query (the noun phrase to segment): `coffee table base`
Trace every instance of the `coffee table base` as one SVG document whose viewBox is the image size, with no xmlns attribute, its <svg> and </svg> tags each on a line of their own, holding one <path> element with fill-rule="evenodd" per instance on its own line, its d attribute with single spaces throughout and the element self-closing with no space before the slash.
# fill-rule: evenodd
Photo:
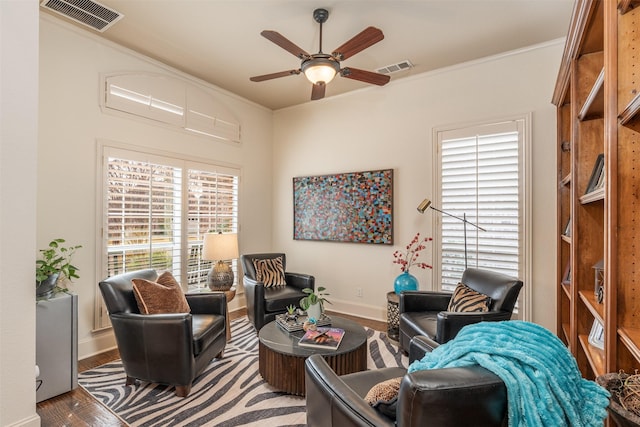
<svg viewBox="0 0 640 427">
<path fill-rule="evenodd" d="M 306 357 L 283 354 L 272 350 L 261 342 L 259 344 L 259 371 L 261 375 L 266 382 L 279 390 L 295 395 L 301 396 L 305 396 L 305 363 Z M 366 341 L 363 344 L 352 351 L 340 354 L 333 355 L 329 354 L 323 356 L 329 365 L 338 375 L 342 375 L 366 370 L 367 366 L 367 350 Z"/>
</svg>

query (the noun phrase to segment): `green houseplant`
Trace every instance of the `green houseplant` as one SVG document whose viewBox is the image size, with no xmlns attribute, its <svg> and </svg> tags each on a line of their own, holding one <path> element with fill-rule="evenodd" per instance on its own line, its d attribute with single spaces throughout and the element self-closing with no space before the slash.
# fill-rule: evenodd
<svg viewBox="0 0 640 427">
<path fill-rule="evenodd" d="M 297 307 L 292 304 L 286 307 L 287 311 L 285 318 L 287 322 L 295 322 L 297 319 Z"/>
<path fill-rule="evenodd" d="M 300 300 L 300 307 L 307 312 L 308 317 L 313 317 L 318 320 L 324 311 L 324 303 L 332 304 L 325 297 L 331 295 L 325 292 L 326 288 L 322 287 L 318 287 L 317 291 L 314 292 L 314 290 L 310 288 L 306 288 L 302 289 L 302 293 L 308 294 Z"/>
<path fill-rule="evenodd" d="M 76 250 L 82 247 L 81 245 L 69 246 L 63 246 L 64 239 L 59 238 L 51 241 L 48 245 L 47 249 L 40 249 L 40 259 L 36 260 L 36 295 L 39 297 L 48 297 L 55 291 L 64 291 L 68 289 L 56 286 L 61 276 L 65 277 L 70 281 L 79 277 L 77 273 L 78 268 L 70 262 Z"/>
</svg>

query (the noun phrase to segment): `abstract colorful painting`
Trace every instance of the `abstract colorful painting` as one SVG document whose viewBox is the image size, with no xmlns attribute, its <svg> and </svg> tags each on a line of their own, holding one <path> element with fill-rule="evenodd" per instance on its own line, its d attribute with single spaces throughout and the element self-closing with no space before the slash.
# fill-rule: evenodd
<svg viewBox="0 0 640 427">
<path fill-rule="evenodd" d="M 293 178 L 294 208 L 294 240 L 313 240 L 381 244 L 393 244 L 393 169 L 346 173 L 330 175 Z"/>
</svg>

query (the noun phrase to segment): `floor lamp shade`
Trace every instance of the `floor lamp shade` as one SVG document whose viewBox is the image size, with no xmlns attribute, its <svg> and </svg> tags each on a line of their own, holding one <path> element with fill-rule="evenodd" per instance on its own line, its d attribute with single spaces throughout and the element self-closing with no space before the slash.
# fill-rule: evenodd
<svg viewBox="0 0 640 427">
<path fill-rule="evenodd" d="M 233 270 L 224 261 L 238 258 L 238 248 L 237 233 L 231 233 L 224 234 L 220 233 L 208 233 L 204 235 L 203 246 L 202 259 L 207 260 L 216 261 L 208 275 L 208 285 L 211 290 L 216 291 L 224 291 L 228 290 L 232 287 L 234 280 Z"/>
</svg>

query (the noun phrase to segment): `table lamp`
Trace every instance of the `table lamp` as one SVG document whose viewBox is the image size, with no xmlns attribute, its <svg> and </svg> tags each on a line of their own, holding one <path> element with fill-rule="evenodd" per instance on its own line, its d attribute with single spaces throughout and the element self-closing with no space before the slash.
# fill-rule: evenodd
<svg viewBox="0 0 640 427">
<path fill-rule="evenodd" d="M 213 291 L 227 291 L 232 287 L 234 280 L 234 274 L 231 268 L 225 261 L 238 258 L 238 248 L 237 233 L 230 233 L 226 234 L 218 233 L 208 233 L 204 235 L 202 258 L 204 260 L 217 261 L 212 267 L 208 275 L 207 280 L 209 288 Z"/>
</svg>

